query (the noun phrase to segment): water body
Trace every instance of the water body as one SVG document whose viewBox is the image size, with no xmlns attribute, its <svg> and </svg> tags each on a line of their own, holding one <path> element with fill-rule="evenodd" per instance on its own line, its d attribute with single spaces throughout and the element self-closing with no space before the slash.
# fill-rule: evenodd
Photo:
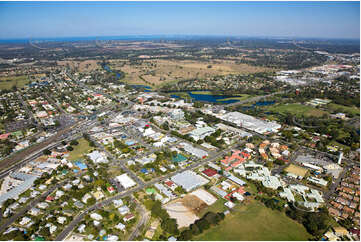
<svg viewBox="0 0 361 242">
<path fill-rule="evenodd" d="M 152 87 L 145 85 L 130 85 L 134 88 L 139 88 L 144 89 L 148 89 L 148 90 L 152 89 Z"/>
<path fill-rule="evenodd" d="M 130 86 L 134 88 L 135 89 L 141 89 L 145 92 L 151 92 L 152 87 L 144 85 L 132 85 Z M 117 79 L 121 79 L 120 78 L 122 75 L 118 72 L 111 70 L 111 68 L 107 65 L 102 65 L 103 69 L 109 72 L 117 74 L 116 75 Z"/>
<path fill-rule="evenodd" d="M 114 72 L 113 69 L 112 71 L 108 65 L 104 65 L 102 66 L 104 70 L 109 71 L 107 72 L 115 73 L 118 80 L 121 76 L 121 74 L 117 72 Z"/>
<path fill-rule="evenodd" d="M 225 95 L 221 95 L 203 94 L 194 94 L 190 91 L 188 92 L 186 92 L 191 98 L 193 102 L 198 101 L 203 102 L 216 103 L 227 104 L 232 103 L 240 101 L 238 100 L 223 100 L 221 99 L 232 98 L 236 98 L 240 96 Z M 171 97 L 174 98 L 181 99 L 181 97 L 175 94 L 172 94 Z"/>
</svg>

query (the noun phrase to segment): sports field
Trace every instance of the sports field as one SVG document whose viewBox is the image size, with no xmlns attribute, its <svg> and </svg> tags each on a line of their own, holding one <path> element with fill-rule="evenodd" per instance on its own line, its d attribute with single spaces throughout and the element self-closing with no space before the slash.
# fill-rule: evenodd
<svg viewBox="0 0 361 242">
<path fill-rule="evenodd" d="M 25 76 L 10 76 L 8 77 L 0 77 L 0 90 L 7 89 L 11 89 L 15 84 L 17 88 L 21 88 L 25 86 L 29 81 L 27 77 Z"/>
<path fill-rule="evenodd" d="M 290 113 L 297 116 L 306 116 L 321 117 L 325 114 L 329 114 L 328 113 L 322 110 L 310 106 L 299 104 L 293 103 L 295 104 L 283 104 L 271 106 L 267 107 L 266 109 L 273 112 L 285 114 L 286 113 Z"/>
<path fill-rule="evenodd" d="M 78 140 L 79 144 L 75 146 L 73 146 L 74 150 L 70 152 L 68 159 L 69 160 L 71 161 L 79 159 L 83 157 L 83 155 L 87 154 L 91 148 L 88 143 L 84 138 L 82 138 Z"/>
<path fill-rule="evenodd" d="M 217 226 L 212 227 L 208 230 L 199 235 L 192 238 L 192 240 L 211 241 L 223 241 L 227 240 L 232 241 L 254 241 L 252 240 L 261 241 L 271 241 L 275 240 L 280 241 L 294 241 L 307 240 L 311 237 L 302 225 L 289 218 L 282 212 L 267 208 L 259 202 L 254 200 L 250 204 L 243 206 L 231 214 L 226 216 L 225 220 L 223 221 Z"/>
<path fill-rule="evenodd" d="M 304 168 L 291 164 L 284 170 L 287 172 L 294 174 L 298 176 L 304 177 L 306 174 L 308 170 Z"/>
</svg>

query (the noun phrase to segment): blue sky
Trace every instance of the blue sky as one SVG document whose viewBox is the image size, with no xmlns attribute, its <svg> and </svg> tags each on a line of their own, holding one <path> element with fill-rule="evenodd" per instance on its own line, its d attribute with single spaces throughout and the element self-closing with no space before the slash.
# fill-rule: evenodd
<svg viewBox="0 0 361 242">
<path fill-rule="evenodd" d="M 0 2 L 0 39 L 24 38 L 90 36 L 148 35 L 153 34 L 179 34 L 212 35 L 254 36 L 265 36 L 341 38 L 360 38 L 360 2 L 354 2 Z"/>
</svg>

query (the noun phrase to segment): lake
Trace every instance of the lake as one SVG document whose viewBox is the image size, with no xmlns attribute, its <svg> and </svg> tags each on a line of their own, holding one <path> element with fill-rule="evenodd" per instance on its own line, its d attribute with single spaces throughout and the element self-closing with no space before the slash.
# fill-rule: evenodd
<svg viewBox="0 0 361 242">
<path fill-rule="evenodd" d="M 240 96 L 225 95 L 221 95 L 203 94 L 195 94 L 190 91 L 188 92 L 186 92 L 191 98 L 193 102 L 198 101 L 202 102 L 217 103 L 227 104 L 232 103 L 240 101 L 236 99 L 232 100 L 223 100 L 221 99 L 234 98 L 239 98 Z M 173 94 L 171 95 L 169 95 L 173 98 L 181 99 L 182 97 L 178 96 L 180 95 Z"/>
<path fill-rule="evenodd" d="M 132 85 L 130 86 L 134 88 L 135 89 L 144 89 L 144 92 L 150 92 L 152 88 L 152 87 L 144 85 Z M 119 79 L 122 75 L 119 73 L 112 70 L 111 69 L 108 65 L 102 65 L 103 69 L 109 72 L 117 74 L 116 75 L 117 79 Z"/>
</svg>

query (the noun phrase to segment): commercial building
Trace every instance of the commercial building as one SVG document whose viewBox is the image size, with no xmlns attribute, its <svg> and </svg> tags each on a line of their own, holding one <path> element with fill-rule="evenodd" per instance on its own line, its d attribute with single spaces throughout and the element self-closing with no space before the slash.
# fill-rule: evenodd
<svg viewBox="0 0 361 242">
<path fill-rule="evenodd" d="M 256 132 L 262 134 L 268 132 L 277 132 L 281 127 L 281 125 L 275 122 L 269 122 L 257 119 L 252 116 L 248 115 L 238 112 L 230 112 L 226 114 L 219 117 L 224 120 L 235 124 L 239 126 Z"/>
<path fill-rule="evenodd" d="M 193 147 L 191 144 L 184 142 L 183 142 L 179 144 L 185 151 L 197 157 L 198 158 L 204 158 L 208 156 L 208 153 L 205 151 L 204 150 Z"/>
<path fill-rule="evenodd" d="M 121 175 L 116 177 L 116 178 L 122 186 L 126 189 L 127 189 L 136 185 L 136 183 L 125 173 Z"/>
<path fill-rule="evenodd" d="M 171 178 L 172 181 L 183 188 L 184 190 L 188 192 L 198 187 L 206 184 L 209 182 L 208 179 L 205 178 L 199 175 L 192 171 L 188 170 L 185 171 L 181 173 L 179 173 L 172 177 Z"/>
<path fill-rule="evenodd" d="M 29 174 L 21 173 L 14 172 L 9 176 L 13 179 L 22 181 L 22 183 L 9 191 L 5 193 L 0 196 L 0 205 L 8 199 L 17 199 L 20 194 L 32 187 L 34 182 L 38 177 Z"/>
<path fill-rule="evenodd" d="M 201 127 L 194 130 L 189 133 L 190 137 L 191 137 L 196 141 L 203 139 L 207 136 L 208 136 L 215 132 L 216 130 L 213 128 L 207 126 L 205 127 Z"/>
</svg>

